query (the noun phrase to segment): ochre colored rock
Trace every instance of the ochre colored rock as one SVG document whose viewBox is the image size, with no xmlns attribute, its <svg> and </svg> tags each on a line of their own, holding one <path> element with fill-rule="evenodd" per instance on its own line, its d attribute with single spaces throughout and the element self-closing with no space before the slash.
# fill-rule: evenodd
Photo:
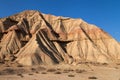
<svg viewBox="0 0 120 80">
<path fill-rule="evenodd" d="M 11 56 L 14 61 L 24 65 L 33 65 L 48 64 L 46 65 L 63 63 L 70 64 L 78 64 L 83 61 L 84 62 L 90 62 L 111 63 L 115 63 L 119 62 L 120 58 L 120 46 L 118 42 L 107 33 L 95 25 L 89 24 L 81 19 L 74 19 L 66 17 L 56 16 L 55 16 L 48 14 L 44 14 L 37 11 L 31 11 L 25 11 L 9 17 L 0 19 L 0 60 L 2 61 L 11 60 Z"/>
</svg>

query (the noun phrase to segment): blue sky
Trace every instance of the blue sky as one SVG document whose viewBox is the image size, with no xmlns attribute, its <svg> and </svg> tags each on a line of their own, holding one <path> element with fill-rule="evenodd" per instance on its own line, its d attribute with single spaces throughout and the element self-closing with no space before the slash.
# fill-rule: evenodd
<svg viewBox="0 0 120 80">
<path fill-rule="evenodd" d="M 27 10 L 38 10 L 42 12 L 42 13 L 51 14 L 58 16 L 62 16 L 76 18 L 81 18 L 87 22 L 93 24 L 94 24 L 101 28 L 105 31 L 109 33 L 111 35 L 116 39 L 119 41 L 120 41 L 120 0 L 1 0 L 0 3 L 0 15 L 1 19 L 3 17 L 9 16 L 22 11 Z"/>
</svg>

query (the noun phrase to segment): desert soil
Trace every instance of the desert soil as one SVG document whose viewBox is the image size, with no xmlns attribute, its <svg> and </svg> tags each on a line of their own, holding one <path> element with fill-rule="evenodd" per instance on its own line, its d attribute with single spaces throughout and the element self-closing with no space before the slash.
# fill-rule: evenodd
<svg viewBox="0 0 120 80">
<path fill-rule="evenodd" d="M 77 65 L 67 65 L 63 64 L 51 66 L 43 66 L 45 65 L 37 66 L 31 66 L 33 67 L 25 66 L 12 66 L 0 65 L 0 80 L 120 80 L 120 65 L 118 64 L 90 64 L 86 63 L 84 64 L 80 64 L 76 66 Z"/>
</svg>

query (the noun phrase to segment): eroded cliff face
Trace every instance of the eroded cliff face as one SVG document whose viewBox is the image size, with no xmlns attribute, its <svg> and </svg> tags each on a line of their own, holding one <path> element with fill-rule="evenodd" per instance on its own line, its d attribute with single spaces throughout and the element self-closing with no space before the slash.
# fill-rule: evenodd
<svg viewBox="0 0 120 80">
<path fill-rule="evenodd" d="M 31 11 L 25 11 L 15 15 L 6 18 L 0 19 L 0 60 L 1 62 L 8 61 L 14 61 L 24 65 L 29 65 L 50 64 L 58 64 L 62 62 L 64 63 L 71 64 L 75 63 L 76 64 L 83 61 L 92 62 L 99 62 L 104 63 L 119 62 L 120 56 L 120 47 L 119 43 L 108 34 L 101 29 L 97 27 L 94 25 L 89 24 L 84 21 L 80 19 L 75 19 L 58 16 L 59 17 L 47 14 L 44 14 L 37 11 Z"/>
</svg>

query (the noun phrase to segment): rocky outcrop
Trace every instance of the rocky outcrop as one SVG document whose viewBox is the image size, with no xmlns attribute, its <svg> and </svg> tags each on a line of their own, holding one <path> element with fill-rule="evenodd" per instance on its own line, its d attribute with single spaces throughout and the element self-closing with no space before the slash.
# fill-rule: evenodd
<svg viewBox="0 0 120 80">
<path fill-rule="evenodd" d="M 12 60 L 10 61 L 15 61 L 19 63 L 24 65 L 28 65 L 53 64 L 63 63 L 72 64 L 76 64 L 83 61 L 90 62 L 111 63 L 111 62 L 118 63 L 120 59 L 120 46 L 118 42 L 108 34 L 101 29 L 94 25 L 89 24 L 84 21 L 81 19 L 74 19 L 66 17 L 56 16 L 41 13 L 37 11 L 31 11 L 33 10 L 29 11 L 25 11 L 15 15 L 6 18 L 0 19 L 0 57 L 1 61 Z"/>
</svg>

